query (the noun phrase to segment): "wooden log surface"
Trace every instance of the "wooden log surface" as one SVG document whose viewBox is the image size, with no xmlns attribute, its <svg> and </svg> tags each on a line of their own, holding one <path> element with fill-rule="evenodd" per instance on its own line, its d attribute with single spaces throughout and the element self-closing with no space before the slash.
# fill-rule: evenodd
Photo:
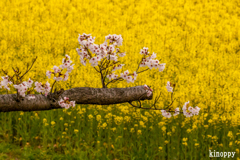
<svg viewBox="0 0 240 160">
<path fill-rule="evenodd" d="M 151 100 L 153 95 L 147 97 L 146 91 L 143 86 L 134 86 L 136 87 L 120 88 L 100 88 L 80 87 L 74 88 L 67 90 L 63 91 L 63 92 L 56 102 L 52 101 L 49 96 L 45 96 L 40 94 L 36 94 L 34 99 L 29 100 L 25 97 L 22 101 L 16 102 L 17 94 L 8 94 L 0 95 L 0 112 L 21 111 L 32 111 L 49 110 L 54 109 L 61 108 L 57 101 L 64 97 L 69 97 L 69 101 L 75 101 L 76 104 L 92 104 L 103 105 L 118 104 L 128 102 L 137 101 L 141 96 L 140 100 Z M 53 93 L 48 95 L 54 95 Z"/>
</svg>

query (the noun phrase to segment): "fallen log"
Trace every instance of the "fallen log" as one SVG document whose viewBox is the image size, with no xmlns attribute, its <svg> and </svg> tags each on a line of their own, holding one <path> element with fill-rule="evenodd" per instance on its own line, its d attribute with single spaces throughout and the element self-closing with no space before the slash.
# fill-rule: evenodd
<svg viewBox="0 0 240 160">
<path fill-rule="evenodd" d="M 43 95 L 39 94 L 35 94 L 35 99 L 28 100 L 27 97 L 20 101 L 17 100 L 17 94 L 10 94 L 0 95 L 0 112 L 23 111 L 36 111 L 45 110 L 58 109 L 62 107 L 58 103 L 59 100 L 64 97 L 69 97 L 69 101 L 75 101 L 76 104 L 92 104 L 103 105 L 118 104 L 128 102 L 143 100 L 152 100 L 153 94 L 151 96 L 147 97 L 146 91 L 143 86 L 135 86 L 137 87 L 119 88 L 100 88 L 80 87 L 74 88 L 67 90 L 63 90 L 60 96 L 55 93 L 50 93 L 47 97 Z M 54 100 L 49 97 L 54 97 L 58 97 Z"/>
</svg>

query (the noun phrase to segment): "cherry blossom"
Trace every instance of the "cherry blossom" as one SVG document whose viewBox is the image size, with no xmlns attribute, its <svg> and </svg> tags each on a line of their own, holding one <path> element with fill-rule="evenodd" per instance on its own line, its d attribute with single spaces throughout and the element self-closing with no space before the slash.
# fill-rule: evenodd
<svg viewBox="0 0 240 160">
<path fill-rule="evenodd" d="M 172 89 L 171 84 L 168 80 L 167 84 L 166 89 L 167 87 L 168 92 L 173 92 L 173 87 Z"/>
</svg>

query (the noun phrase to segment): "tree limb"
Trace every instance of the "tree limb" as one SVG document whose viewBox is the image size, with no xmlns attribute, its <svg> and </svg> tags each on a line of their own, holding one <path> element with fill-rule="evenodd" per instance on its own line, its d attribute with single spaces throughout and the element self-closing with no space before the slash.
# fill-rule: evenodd
<svg viewBox="0 0 240 160">
<path fill-rule="evenodd" d="M 64 97 L 69 97 L 69 101 L 75 101 L 76 104 L 91 104 L 104 105 L 117 104 L 134 101 L 147 100 L 152 100 L 153 94 L 147 98 L 146 90 L 145 92 L 144 86 L 135 86 L 137 87 L 121 88 L 99 88 L 81 87 L 73 88 L 62 92 L 60 97 L 55 101 L 49 97 L 56 97 L 56 93 L 50 93 L 46 98 L 44 95 L 38 94 L 35 95 L 35 99 L 28 100 L 26 97 L 18 103 L 16 100 L 17 94 L 10 94 L 0 95 L 0 112 L 21 111 L 28 111 L 49 110 L 54 109 L 61 108 L 57 101 Z"/>
</svg>

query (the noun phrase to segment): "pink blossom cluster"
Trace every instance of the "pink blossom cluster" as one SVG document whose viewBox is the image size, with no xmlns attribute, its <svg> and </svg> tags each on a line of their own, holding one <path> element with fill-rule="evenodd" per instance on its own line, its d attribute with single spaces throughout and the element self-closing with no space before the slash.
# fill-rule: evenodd
<svg viewBox="0 0 240 160">
<path fill-rule="evenodd" d="M 86 65 L 86 60 L 84 59 L 90 59 L 90 56 L 88 54 L 87 49 L 82 46 L 81 47 L 76 49 L 78 53 L 79 57 L 80 55 L 80 59 L 81 65 L 82 63 L 85 67 Z"/>
<path fill-rule="evenodd" d="M 121 57 L 125 56 L 125 52 L 123 53 L 119 52 L 119 48 L 116 48 L 116 46 L 118 46 L 122 45 L 122 39 L 121 35 L 112 35 L 106 36 L 105 42 L 99 45 L 95 44 L 94 45 L 95 38 L 92 38 L 91 34 L 88 35 L 84 33 L 81 35 L 79 34 L 78 40 L 80 45 L 82 45 L 81 47 L 76 49 L 80 57 L 80 60 L 83 65 L 86 66 L 86 63 L 88 59 L 90 64 L 91 62 L 91 66 L 93 67 L 97 66 L 99 61 L 106 57 L 108 60 L 112 60 L 116 62 L 118 59 L 117 54 L 118 52 L 118 56 Z M 96 54 L 96 56 L 90 57 L 90 54 L 88 53 L 88 49 L 94 54 Z M 108 45 L 107 41 L 109 39 L 111 44 L 112 42 L 113 44 Z"/>
<path fill-rule="evenodd" d="M 87 34 L 83 33 L 83 35 L 81 35 L 79 34 L 78 40 L 80 45 L 88 47 L 92 44 L 94 43 L 95 39 L 95 37 L 92 37 L 91 34 Z"/>
<path fill-rule="evenodd" d="M 29 78 L 29 80 L 27 82 L 25 81 L 20 84 L 16 85 L 13 85 L 14 88 L 17 89 L 19 94 L 23 97 L 25 97 L 25 93 L 27 90 L 27 89 L 32 87 L 32 85 L 33 81 Z M 30 99 L 34 97 L 29 97 Z"/>
<path fill-rule="evenodd" d="M 120 64 L 118 65 L 113 67 L 112 71 L 115 71 L 122 68 L 125 64 Z"/>
<path fill-rule="evenodd" d="M 130 82 L 135 83 L 133 82 L 137 79 L 137 75 L 136 71 L 134 71 L 133 76 L 133 77 L 129 75 L 129 71 L 128 70 L 124 71 L 124 73 L 120 73 L 120 77 L 126 80 L 128 84 Z"/>
<path fill-rule="evenodd" d="M 145 91 L 146 90 L 148 98 L 152 93 L 154 91 L 145 84 L 144 87 Z"/>
<path fill-rule="evenodd" d="M 198 115 L 200 110 L 200 108 L 196 106 L 195 108 L 194 108 L 190 106 L 189 108 L 188 105 L 189 107 L 189 101 L 184 104 L 182 109 L 183 111 L 184 116 L 189 117 L 193 116 L 194 115 Z M 170 118 L 172 116 L 170 112 L 168 112 L 165 110 L 161 110 L 163 116 L 167 118 Z M 180 113 L 180 109 L 178 108 L 176 108 L 173 115 L 174 116 L 178 115 Z M 188 109 L 186 108 L 188 107 Z"/>
<path fill-rule="evenodd" d="M 81 47 L 76 49 L 78 53 L 80 56 L 80 60 L 82 64 L 86 66 L 86 61 L 89 60 L 89 64 L 90 62 L 92 67 L 93 67 L 97 66 L 99 61 L 106 57 L 109 60 L 118 61 L 117 52 L 119 57 L 123 57 L 127 54 L 125 52 L 121 53 L 119 48 L 115 47 L 122 45 L 122 43 L 123 39 L 122 39 L 121 35 L 109 35 L 105 37 L 105 41 L 104 43 L 99 45 L 95 44 L 94 45 L 95 38 L 96 37 L 92 38 L 91 34 L 87 34 L 83 33 L 83 35 L 79 35 L 78 40 L 80 45 L 82 45 Z M 155 57 L 156 59 L 156 55 L 154 52 L 152 55 L 146 58 L 143 58 L 142 63 L 141 61 L 140 67 L 143 67 L 148 66 L 151 70 L 154 66 L 156 69 L 158 68 L 160 72 L 164 70 L 165 66 L 165 63 L 161 64 L 160 65 L 158 60 L 154 60 Z M 120 77 L 121 77 L 129 82 L 133 82 L 136 80 L 137 74 L 136 72 L 133 73 L 133 77 L 130 76 L 128 71 L 123 72 L 125 73 L 121 73 Z M 140 53 L 145 55 L 143 56 L 149 55 L 148 48 L 144 47 L 141 51 Z M 119 76 L 113 73 L 111 73 L 106 77 L 109 79 L 115 79 Z M 124 65 L 122 65 L 118 67 L 114 66 L 112 70 L 113 71 L 117 70 L 115 69 L 119 69 Z M 91 57 L 88 48 L 91 52 L 97 54 L 95 55 L 97 56 Z M 107 40 L 110 40 L 110 45 L 108 45 Z"/>
<path fill-rule="evenodd" d="M 140 54 L 144 54 L 144 57 L 149 55 L 149 57 L 145 58 L 143 58 L 141 63 L 140 66 L 141 67 L 143 67 L 148 66 L 151 70 L 152 68 L 159 69 L 159 72 L 163 71 L 165 69 L 165 65 L 166 63 L 159 64 L 159 60 L 154 60 L 156 57 L 156 55 L 153 51 L 153 53 L 150 57 L 148 50 L 149 49 L 145 47 L 144 46 L 142 50 L 141 48 Z"/>
<path fill-rule="evenodd" d="M 148 47 L 143 47 L 143 49 L 141 49 L 140 54 L 149 55 L 150 52 L 148 52 Z"/>
<path fill-rule="evenodd" d="M 69 101 L 69 98 L 65 97 L 64 96 L 64 101 L 62 98 L 59 102 L 59 105 L 63 108 L 68 109 L 72 106 L 73 107 L 75 107 L 75 101 Z"/>
<path fill-rule="evenodd" d="M 166 111 L 167 110 L 161 110 L 163 116 L 167 118 L 169 118 L 173 115 L 171 113 Z M 180 110 L 179 108 L 176 108 L 174 112 L 173 116 L 175 116 L 179 114 Z"/>
<path fill-rule="evenodd" d="M 64 79 L 62 80 L 65 81 L 67 80 L 69 75 L 67 74 L 70 73 L 73 69 L 73 65 L 71 65 L 72 61 L 70 60 L 70 56 L 66 55 L 64 56 L 66 56 L 62 61 L 62 65 L 60 65 L 60 68 L 56 66 L 53 67 L 54 72 L 48 71 L 47 70 L 46 76 L 47 74 L 48 78 L 51 78 L 51 74 L 55 74 L 54 75 L 58 74 L 60 75 L 53 78 L 57 81 Z M 24 97 L 27 95 L 25 94 L 29 87 L 30 89 L 32 86 L 33 81 L 29 78 L 29 80 L 27 81 L 22 82 L 22 83 L 17 85 L 13 85 L 14 88 L 17 89 L 18 93 L 23 97 Z M 44 85 L 40 82 L 35 82 L 35 86 L 37 86 L 34 88 L 37 92 L 42 93 L 44 93 L 46 97 L 47 96 L 51 89 L 50 85 L 47 81 Z M 1 89 L 3 86 L 4 88 L 10 90 L 9 85 L 13 83 L 12 82 L 8 80 L 8 75 L 5 76 L 7 77 L 2 77 L 3 80 L 1 81 L 0 85 Z M 59 76 L 64 75 L 62 74 L 61 73 L 61 69 L 67 69 L 66 73 L 65 73 L 63 78 Z M 27 96 L 28 100 L 33 99 L 35 99 L 35 96 L 33 95 L 29 95 Z M 71 104 L 75 103 L 76 102 L 71 102 Z"/>
<path fill-rule="evenodd" d="M 113 73 L 110 74 L 106 76 L 109 80 L 113 79 L 113 80 L 118 78 L 118 75 L 117 75 Z"/>
<path fill-rule="evenodd" d="M 201 109 L 197 106 L 194 108 L 190 106 L 191 107 L 187 107 L 189 106 L 189 101 L 185 103 L 182 109 L 183 109 L 183 113 L 186 117 L 190 117 L 194 115 L 198 115 L 200 110 Z"/>
<path fill-rule="evenodd" d="M 22 82 L 22 83 L 17 85 L 13 85 L 14 88 L 17 89 L 18 93 L 23 97 L 25 97 L 26 95 L 26 90 L 27 92 L 28 88 L 31 88 L 32 86 L 33 82 L 29 77 L 29 80 L 27 81 Z M 35 82 L 35 86 L 36 86 L 35 90 L 40 93 L 43 92 L 46 94 L 49 92 L 50 88 L 50 84 L 47 82 L 44 88 L 41 88 L 41 83 Z M 2 77 L 3 79 L 3 81 L 1 81 L 0 87 L 6 87 L 4 88 L 10 90 L 9 85 L 13 83 L 12 82 L 8 80 L 8 75 L 4 77 Z M 28 97 L 27 95 L 28 100 L 33 99 L 36 97 L 33 95 L 28 95 Z"/>
<path fill-rule="evenodd" d="M 107 36 L 105 36 L 105 40 L 106 42 L 109 38 L 110 42 L 110 43 L 114 43 L 115 45 L 120 46 L 122 45 L 123 39 L 121 35 L 115 35 L 117 34 L 110 35 L 110 34 Z"/>
<path fill-rule="evenodd" d="M 51 88 L 49 83 L 47 81 L 43 86 L 41 82 L 35 82 L 35 87 L 36 85 L 35 90 L 40 93 L 44 93 L 45 95 L 46 97 L 47 95 L 50 91 Z"/>
<path fill-rule="evenodd" d="M 101 61 L 101 59 L 102 59 L 100 55 L 95 56 L 97 57 L 93 57 L 89 60 L 89 64 L 90 62 L 92 67 L 93 67 L 97 66 L 99 61 Z"/>
<path fill-rule="evenodd" d="M 9 79 L 8 81 L 8 75 L 4 77 L 1 78 L 3 79 L 0 84 L 0 88 L 4 87 L 6 89 L 10 90 L 9 85 L 13 84 L 12 83 Z"/>
<path fill-rule="evenodd" d="M 167 87 L 168 92 L 173 92 L 173 88 L 171 86 L 171 82 L 168 81 L 167 84 L 166 89 Z"/>
<path fill-rule="evenodd" d="M 68 79 L 69 75 L 69 74 L 73 69 L 74 64 L 71 65 L 72 61 L 70 60 L 70 56 L 69 56 L 66 54 L 62 61 L 62 65 L 58 66 L 60 67 L 55 66 L 52 68 L 54 71 L 55 72 L 47 71 L 46 74 L 49 79 L 51 78 L 51 74 L 54 74 L 54 78 L 53 79 L 57 81 L 62 81 L 60 80 L 66 81 Z M 62 75 L 61 72 L 61 71 L 66 68 L 67 69 L 66 73 L 62 76 L 64 77 L 59 77 Z M 55 75 L 59 74 L 58 75 L 58 76 Z"/>
</svg>

